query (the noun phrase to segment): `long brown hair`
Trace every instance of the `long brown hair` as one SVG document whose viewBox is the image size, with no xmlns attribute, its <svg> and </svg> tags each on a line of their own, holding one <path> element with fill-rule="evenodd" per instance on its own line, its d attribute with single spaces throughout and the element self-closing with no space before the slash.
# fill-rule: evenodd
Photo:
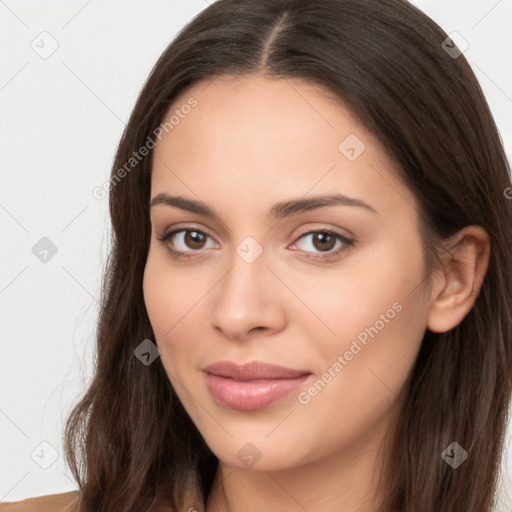
<svg viewBox="0 0 512 512">
<path fill-rule="evenodd" d="M 192 84 L 224 75 L 262 74 L 275 78 L 296 78 L 329 89 L 381 141 L 395 163 L 400 177 L 417 197 L 428 264 L 434 264 L 436 244 L 470 223 L 483 226 L 491 237 L 491 259 L 479 296 L 471 310 L 459 325 L 445 333 L 426 331 L 400 416 L 389 467 L 392 477 L 381 512 L 488 512 L 494 503 L 512 387 L 512 204 L 504 192 L 510 185 L 510 172 L 499 134 L 481 89 L 465 57 L 447 50 L 446 33 L 420 10 L 402 0 L 219 0 L 202 11 L 183 28 L 158 60 L 140 94 L 120 142 L 112 169 L 109 196 L 113 234 L 103 282 L 101 310 L 98 322 L 95 375 L 82 400 L 73 408 L 66 425 L 66 456 L 81 490 L 80 512 L 156 511 L 157 500 L 167 498 L 177 507 L 182 507 L 185 488 L 194 480 L 204 497 L 209 492 L 218 462 L 175 395 L 159 358 L 147 367 L 133 353 L 144 339 L 155 340 L 145 307 L 142 284 L 151 231 L 149 208 L 152 152 L 127 170 L 126 163 L 153 137 L 174 99 Z M 440 455 L 454 440 L 469 454 L 467 460 L 455 470 Z"/>
</svg>

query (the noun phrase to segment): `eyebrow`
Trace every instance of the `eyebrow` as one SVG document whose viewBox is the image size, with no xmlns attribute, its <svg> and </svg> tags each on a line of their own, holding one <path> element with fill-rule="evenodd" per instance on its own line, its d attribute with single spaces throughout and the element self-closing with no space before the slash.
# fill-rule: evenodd
<svg viewBox="0 0 512 512">
<path fill-rule="evenodd" d="M 324 207 L 335 206 L 345 206 L 360 207 L 374 214 L 379 214 L 376 210 L 365 202 L 359 199 L 351 198 L 341 194 L 330 194 L 305 198 L 292 199 L 274 204 L 269 211 L 268 217 L 274 219 L 281 219 L 290 216 L 300 214 L 304 212 Z M 177 208 L 207 217 L 216 219 L 220 221 L 220 216 L 211 208 L 203 202 L 185 198 L 181 196 L 171 196 L 165 193 L 160 193 L 151 200 L 150 208 L 161 204 Z"/>
</svg>

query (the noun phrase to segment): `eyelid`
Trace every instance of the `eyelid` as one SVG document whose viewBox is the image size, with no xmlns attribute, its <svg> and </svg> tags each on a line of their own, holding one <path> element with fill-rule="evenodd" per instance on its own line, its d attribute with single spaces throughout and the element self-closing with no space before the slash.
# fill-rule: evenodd
<svg viewBox="0 0 512 512">
<path fill-rule="evenodd" d="M 196 231 L 202 233 L 206 235 L 210 238 L 215 241 L 215 237 L 210 234 L 208 230 L 202 226 L 195 226 L 192 224 L 186 224 L 182 225 L 178 224 L 163 230 L 161 236 L 156 238 L 160 239 L 166 237 L 172 233 L 176 234 L 177 232 L 186 231 Z"/>
<path fill-rule="evenodd" d="M 205 229 L 187 225 L 185 226 L 180 226 L 165 230 L 161 235 L 156 237 L 157 239 L 165 244 L 172 238 L 178 234 L 184 232 L 197 232 L 203 234 L 210 239 L 216 244 L 218 245 L 213 236 L 210 235 Z M 188 251 L 181 251 L 183 252 L 198 253 L 203 251 L 201 250 L 197 250 L 195 251 L 192 250 Z"/>
<path fill-rule="evenodd" d="M 342 228 L 337 228 L 329 226 L 324 225 L 319 227 L 308 225 L 304 228 L 299 231 L 299 233 L 295 236 L 295 240 L 306 234 L 314 232 L 329 232 L 333 234 L 339 235 L 341 237 L 346 239 L 355 241 L 355 235 L 347 229 L 342 230 Z M 347 233 L 346 235 L 341 231 L 346 231 Z"/>
</svg>

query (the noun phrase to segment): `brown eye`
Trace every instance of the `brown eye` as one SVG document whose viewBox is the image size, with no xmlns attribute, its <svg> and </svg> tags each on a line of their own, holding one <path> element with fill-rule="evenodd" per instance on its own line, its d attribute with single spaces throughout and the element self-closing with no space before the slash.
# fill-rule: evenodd
<svg viewBox="0 0 512 512">
<path fill-rule="evenodd" d="M 187 258 L 195 254 L 193 253 L 204 253 L 203 249 L 208 248 L 215 247 L 215 244 L 209 235 L 196 229 L 179 229 L 167 233 L 158 238 L 168 249 L 173 255 Z M 208 241 L 211 244 L 208 246 Z"/>
<path fill-rule="evenodd" d="M 333 249 L 335 245 L 336 241 L 336 237 L 330 234 L 321 232 L 313 233 L 313 246 L 317 249 L 321 251 L 327 251 Z"/>
<path fill-rule="evenodd" d="M 185 231 L 184 242 L 189 248 L 194 249 L 200 249 L 204 246 L 206 238 L 206 234 L 196 231 L 192 231 L 189 230 Z"/>
<path fill-rule="evenodd" d="M 294 249 L 298 249 L 307 254 L 307 258 L 320 261 L 328 261 L 340 257 L 343 252 L 354 245 L 355 240 L 347 238 L 336 231 L 326 230 L 320 230 L 316 231 L 310 231 L 301 235 L 297 241 L 293 245 Z"/>
</svg>

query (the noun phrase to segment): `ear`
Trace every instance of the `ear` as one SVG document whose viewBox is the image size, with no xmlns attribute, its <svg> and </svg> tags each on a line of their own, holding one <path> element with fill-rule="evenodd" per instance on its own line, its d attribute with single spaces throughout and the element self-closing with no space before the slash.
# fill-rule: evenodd
<svg viewBox="0 0 512 512">
<path fill-rule="evenodd" d="M 440 255 L 443 265 L 435 274 L 427 323 L 427 328 L 434 332 L 446 332 L 459 324 L 471 309 L 479 294 L 489 262 L 490 254 L 490 238 L 483 227 L 472 225 L 464 228 L 451 237 L 446 242 L 447 251 Z"/>
</svg>

